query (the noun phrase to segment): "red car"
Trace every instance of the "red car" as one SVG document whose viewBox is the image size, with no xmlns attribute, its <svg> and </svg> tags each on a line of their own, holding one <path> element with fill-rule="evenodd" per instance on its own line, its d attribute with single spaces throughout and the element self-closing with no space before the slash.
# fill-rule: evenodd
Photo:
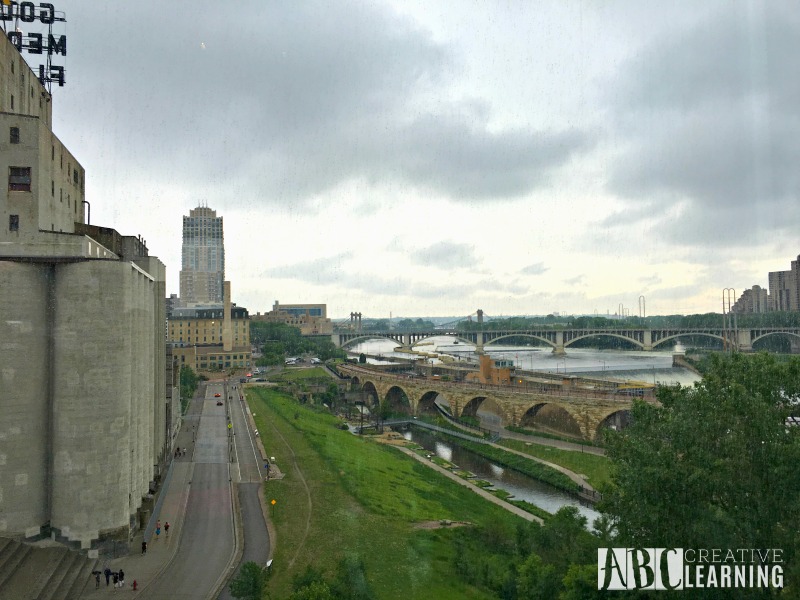
<svg viewBox="0 0 800 600">
<path fill-rule="evenodd" d="M 222 395 L 219 393 L 215 393 L 214 397 L 219 397 Z"/>
</svg>

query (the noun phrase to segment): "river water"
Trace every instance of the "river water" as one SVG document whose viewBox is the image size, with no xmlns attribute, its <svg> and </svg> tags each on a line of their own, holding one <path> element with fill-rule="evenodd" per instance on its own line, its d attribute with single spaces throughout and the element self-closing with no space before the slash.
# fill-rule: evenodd
<svg viewBox="0 0 800 600">
<path fill-rule="evenodd" d="M 695 373 L 687 369 L 672 367 L 672 353 L 682 351 L 681 347 L 655 351 L 628 351 L 581 349 L 567 349 L 567 355 L 554 355 L 549 348 L 533 348 L 525 346 L 512 346 L 490 345 L 484 348 L 492 357 L 510 359 L 519 369 L 575 375 L 582 374 L 616 380 L 630 381 L 641 381 L 650 383 L 691 385 L 700 379 Z M 437 336 L 425 340 L 424 344 L 414 347 L 418 351 L 433 354 L 446 354 L 458 361 L 477 363 L 478 358 L 473 345 L 454 342 L 455 338 L 448 336 Z M 375 339 L 361 342 L 348 350 L 356 355 L 362 353 L 387 357 L 419 358 L 419 355 L 395 352 L 396 342 L 386 339 Z M 427 358 L 435 363 L 442 362 L 435 358 Z M 379 361 L 368 359 L 371 364 Z"/>
<path fill-rule="evenodd" d="M 582 515 L 586 517 L 590 528 L 594 521 L 600 514 L 590 506 L 560 490 L 516 471 L 498 465 L 449 441 L 444 441 L 433 433 L 420 428 L 412 428 L 404 433 L 405 438 L 417 443 L 433 454 L 453 463 L 460 468 L 474 473 L 478 478 L 490 482 L 494 487 L 502 489 L 512 494 L 514 499 L 527 501 L 553 514 L 563 506 L 575 506 Z"/>
</svg>

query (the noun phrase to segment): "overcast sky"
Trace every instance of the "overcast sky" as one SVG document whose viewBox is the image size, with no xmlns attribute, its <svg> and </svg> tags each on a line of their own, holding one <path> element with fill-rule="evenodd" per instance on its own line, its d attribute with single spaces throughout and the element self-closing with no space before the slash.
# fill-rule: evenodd
<svg viewBox="0 0 800 600">
<path fill-rule="evenodd" d="M 722 288 L 767 285 L 767 271 L 787 269 L 800 252 L 800 16 L 795 2 L 632 1 L 466 2 L 399 0 L 395 2 L 145 2 L 54 2 L 67 15 L 66 87 L 54 89 L 54 131 L 85 167 L 92 222 L 142 237 L 168 267 L 168 292 L 178 292 L 182 215 L 203 202 L 224 217 L 227 271 L 235 301 L 253 312 L 269 310 L 273 303 L 323 302 L 332 316 L 465 316 L 481 308 L 489 315 L 616 312 L 620 304 L 637 315 L 639 295 L 645 296 L 648 315 L 720 311 Z"/>
</svg>

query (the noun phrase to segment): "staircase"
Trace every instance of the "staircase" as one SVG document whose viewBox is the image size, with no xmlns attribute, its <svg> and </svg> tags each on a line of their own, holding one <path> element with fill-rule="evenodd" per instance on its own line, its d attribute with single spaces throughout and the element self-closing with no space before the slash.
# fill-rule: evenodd
<svg viewBox="0 0 800 600">
<path fill-rule="evenodd" d="M 42 547 L 7 538 L 0 538 L 0 600 L 77 600 L 86 586 L 92 579 L 92 572 L 97 566 L 98 562 L 80 553 L 62 546 L 54 546 Z"/>
</svg>

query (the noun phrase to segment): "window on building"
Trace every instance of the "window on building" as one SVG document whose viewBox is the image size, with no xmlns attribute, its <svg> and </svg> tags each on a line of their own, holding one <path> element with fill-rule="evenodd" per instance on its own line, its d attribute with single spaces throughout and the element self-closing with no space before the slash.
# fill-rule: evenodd
<svg viewBox="0 0 800 600">
<path fill-rule="evenodd" d="M 54 180 L 51 180 L 51 196 L 54 197 Z"/>
<path fill-rule="evenodd" d="M 12 111 L 14 108 L 14 96 L 15 95 L 11 94 L 10 99 L 11 102 L 10 103 Z"/>
<path fill-rule="evenodd" d="M 18 231 L 19 229 L 19 215 L 17 215 L 11 214 L 13 215 L 9 215 L 9 231 Z"/>
<path fill-rule="evenodd" d="M 9 168 L 9 191 L 24 191 L 31 192 L 31 167 L 13 167 L 13 166 Z"/>
<path fill-rule="evenodd" d="M 20 143 L 20 137 L 19 128 L 17 127 L 10 127 L 10 143 L 12 144 L 16 144 Z"/>
</svg>

